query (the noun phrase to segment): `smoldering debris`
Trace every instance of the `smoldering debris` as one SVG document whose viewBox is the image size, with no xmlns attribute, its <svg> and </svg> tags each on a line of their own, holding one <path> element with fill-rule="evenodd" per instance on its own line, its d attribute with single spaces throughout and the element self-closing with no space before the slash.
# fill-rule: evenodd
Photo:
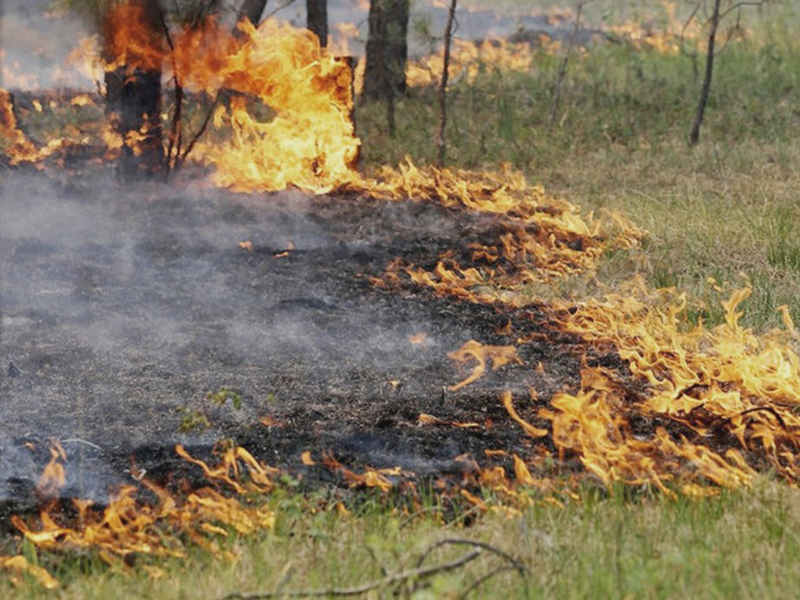
<svg viewBox="0 0 800 600">
<path fill-rule="evenodd" d="M 502 319 L 491 307 L 461 305 L 427 296 L 382 292 L 371 283 L 396 256 L 436 255 L 437 249 L 483 226 L 480 214 L 455 220 L 447 209 L 431 204 L 384 202 L 352 197 L 310 197 L 291 191 L 266 195 L 240 195 L 193 185 L 140 184 L 120 188 L 102 168 L 66 179 L 17 171 L 5 174 L 0 205 L 0 311 L 2 315 L 1 365 L 13 364 L 19 375 L 2 377 L 0 412 L 0 498 L 23 492 L 27 486 L 12 483 L 33 480 L 42 458 L 28 460 L 26 446 L 46 447 L 48 439 L 83 440 L 65 449 L 75 478 L 61 495 L 96 493 L 109 484 L 128 479 L 131 457 L 153 473 L 177 442 L 210 448 L 220 436 L 245 441 L 269 463 L 291 467 L 305 449 L 337 449 L 362 462 L 419 465 L 432 460 L 447 462 L 477 441 L 467 437 L 416 439 L 415 417 L 440 401 L 443 388 L 461 378 L 446 355 L 471 338 L 495 339 Z M 468 397 L 456 395 L 441 412 L 471 411 L 477 419 L 502 408 L 496 400 L 497 376 L 511 389 L 525 391 L 536 371 L 508 368 L 474 385 Z M 562 367 L 576 380 L 580 361 L 561 358 Z"/>
</svg>

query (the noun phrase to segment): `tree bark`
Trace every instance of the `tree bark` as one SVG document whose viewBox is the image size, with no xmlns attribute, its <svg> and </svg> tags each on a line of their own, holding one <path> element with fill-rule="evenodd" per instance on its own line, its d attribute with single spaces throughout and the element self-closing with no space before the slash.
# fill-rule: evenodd
<svg viewBox="0 0 800 600">
<path fill-rule="evenodd" d="M 2 88 L 4 84 L 4 76 L 3 74 L 5 65 L 5 61 L 4 56 L 0 56 L 0 88 Z M 4 15 L 4 0 L 0 0 L 0 25 L 3 21 Z M 0 48 L 4 47 L 3 46 L 1 37 L 0 38 Z M 0 26 L 0 37 L 2 34 L 2 26 Z"/>
<path fill-rule="evenodd" d="M 326 47 L 328 38 L 328 27 L 327 0 L 306 0 L 307 16 L 307 28 L 319 38 L 321 47 Z"/>
<path fill-rule="evenodd" d="M 162 69 L 151 64 L 145 66 L 133 64 L 123 66 L 105 74 L 106 92 L 106 109 L 118 132 L 125 141 L 118 162 L 118 174 L 124 178 L 155 175 L 163 172 L 165 160 L 161 119 L 162 97 Z M 156 0 L 131 0 L 128 4 L 141 7 L 142 26 L 146 28 L 154 46 L 162 43 L 161 10 Z M 118 46 L 113 42 L 114 31 L 108 29 L 114 24 L 107 20 L 104 33 L 106 58 L 112 60 L 117 57 L 110 56 Z"/>
<path fill-rule="evenodd" d="M 237 22 L 245 18 L 249 19 L 255 26 L 258 26 L 266 6 L 268 0 L 244 0 L 244 1 L 237 14 Z"/>
<path fill-rule="evenodd" d="M 696 112 L 690 135 L 690 145 L 695 146 L 699 143 L 701 127 L 704 119 L 704 114 L 708 103 L 713 74 L 713 69 L 715 54 L 715 50 L 716 36 L 720 21 L 721 0 L 714 0 L 713 10 L 709 28 L 709 34 L 707 48 L 707 55 L 704 79 Z"/>
<path fill-rule="evenodd" d="M 439 110 L 440 111 L 436 142 L 437 148 L 437 165 L 440 169 L 444 167 L 446 148 L 445 130 L 447 121 L 446 104 L 447 84 L 448 86 L 450 57 L 452 34 L 456 8 L 457 4 L 457 0 L 450 0 L 450 5 L 448 9 L 448 15 L 444 35 L 443 67 L 438 96 Z"/>
<path fill-rule="evenodd" d="M 363 92 L 365 97 L 373 99 L 381 99 L 394 98 L 405 94 L 406 90 L 407 37 L 409 18 L 409 0 L 371 0 L 369 16 L 369 31 L 366 52 L 366 66 Z"/>
</svg>

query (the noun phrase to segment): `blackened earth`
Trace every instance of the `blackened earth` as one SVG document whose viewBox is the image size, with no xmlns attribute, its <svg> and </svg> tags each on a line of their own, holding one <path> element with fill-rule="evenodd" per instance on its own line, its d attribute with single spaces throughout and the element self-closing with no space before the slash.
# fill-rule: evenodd
<svg viewBox="0 0 800 600">
<path fill-rule="evenodd" d="M 454 459 L 466 453 L 481 459 L 487 449 L 524 453 L 529 443 L 499 402 L 499 391 L 510 389 L 517 398 L 528 398 L 532 386 L 544 402 L 556 391 L 575 388 L 586 349 L 577 340 L 551 332 L 543 306 L 511 315 L 498 309 L 441 298 L 424 289 L 384 290 L 373 284 L 395 257 L 429 266 L 446 249 L 463 250 L 466 241 L 488 235 L 497 225 L 490 216 L 446 209 L 429 202 L 387 202 L 352 196 L 309 197 L 298 191 L 269 194 L 237 194 L 192 182 L 118 184 L 106 168 L 96 167 L 78 173 L 3 171 L 0 201 L 0 312 L 2 316 L 0 351 L 0 501 L 16 503 L 31 501 L 53 438 L 67 450 L 67 484 L 62 496 L 104 500 L 110 487 L 132 480 L 131 470 L 162 480 L 186 466 L 173 450 L 179 442 L 195 455 L 207 458 L 218 439 L 228 438 L 250 450 L 256 457 L 308 481 L 324 478 L 320 469 L 303 467 L 300 454 L 307 449 L 317 458 L 327 451 L 350 468 L 399 466 L 422 477 L 460 472 L 468 462 Z M 519 347 L 524 365 L 508 365 L 453 393 L 446 388 L 466 377 L 446 355 L 472 339 L 491 345 L 513 345 L 518 336 L 542 331 L 542 339 Z M 419 426 L 421 412 L 449 422 L 476 423 L 479 427 Z M 512 316 L 514 333 L 500 333 Z M 535 405 L 519 409 L 533 419 Z"/>
</svg>

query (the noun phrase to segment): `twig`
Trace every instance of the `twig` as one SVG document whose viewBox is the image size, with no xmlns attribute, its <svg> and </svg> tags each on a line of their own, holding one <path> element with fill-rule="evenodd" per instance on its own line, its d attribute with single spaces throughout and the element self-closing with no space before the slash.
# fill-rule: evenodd
<svg viewBox="0 0 800 600">
<path fill-rule="evenodd" d="M 567 49 L 559 68 L 553 98 L 551 104 L 548 125 L 548 137 L 550 137 L 553 129 L 558 112 L 564 80 L 566 76 L 568 66 L 577 34 L 580 28 L 580 24 L 582 13 L 584 6 L 593 0 L 582 0 L 578 3 L 574 25 L 568 41 Z"/>
<path fill-rule="evenodd" d="M 447 20 L 444 33 L 444 44 L 443 67 L 438 96 L 439 110 L 439 118 L 438 131 L 436 140 L 437 148 L 437 167 L 442 168 L 444 164 L 446 149 L 445 133 L 446 121 L 446 92 L 449 75 L 449 67 L 453 25 L 457 3 L 457 0 L 450 0 Z"/>
<path fill-rule="evenodd" d="M 482 576 L 475 581 L 459 596 L 459 600 L 464 600 L 473 592 L 489 580 L 503 572 L 517 570 L 513 565 L 502 565 Z"/>
<path fill-rule="evenodd" d="M 426 559 L 437 549 L 445 546 L 454 545 L 469 546 L 475 548 L 480 551 L 485 550 L 490 552 L 508 561 L 518 573 L 524 577 L 527 573 L 527 569 L 519 561 L 509 554 L 490 544 L 462 538 L 448 538 L 439 541 L 430 547 L 418 560 L 416 565 L 419 569 Z"/>
<path fill-rule="evenodd" d="M 428 507 L 415 512 L 407 517 L 400 523 L 399 528 L 402 529 L 414 522 L 417 518 L 434 513 L 444 513 L 444 508 L 437 506 L 431 506 L 433 507 Z"/>
<path fill-rule="evenodd" d="M 212 103 L 201 126 L 184 150 L 183 154 L 178 157 L 176 161 L 176 167 L 179 168 L 184 164 L 186 159 L 206 130 L 211 120 L 213 114 L 219 101 L 219 94 Z"/>
<path fill-rule="evenodd" d="M 709 26 L 709 32 L 707 44 L 706 67 L 700 95 L 696 111 L 689 138 L 690 146 L 695 147 L 699 142 L 700 136 L 700 132 L 709 98 L 713 74 L 713 68 L 715 56 L 715 49 L 716 37 L 721 18 L 720 13 L 721 0 L 714 0 L 713 11 Z"/>
<path fill-rule="evenodd" d="M 159 8 L 159 16 L 166 40 L 170 49 L 173 68 L 173 78 L 175 93 L 175 106 L 169 138 L 169 142 L 166 154 L 165 171 L 165 175 L 168 177 L 171 171 L 176 169 L 181 150 L 182 138 L 182 120 L 183 88 L 179 79 L 177 65 L 175 57 L 175 48 L 165 16 L 164 11 Z"/>
<path fill-rule="evenodd" d="M 72 438 L 70 439 L 61 440 L 61 444 L 70 444 L 72 443 L 85 445 L 93 448 L 100 451 L 103 451 L 103 448 L 89 441 L 83 439 L 77 438 Z"/>
<path fill-rule="evenodd" d="M 411 569 L 390 575 L 381 579 L 357 586 L 345 588 L 336 588 L 255 593 L 251 594 L 236 592 L 224 596 L 219 600 L 257 600 L 278 597 L 317 597 L 340 596 L 356 596 L 397 583 L 424 578 L 458 569 L 479 557 L 482 553 L 482 549 L 478 548 L 453 561 L 428 567 Z"/>
</svg>

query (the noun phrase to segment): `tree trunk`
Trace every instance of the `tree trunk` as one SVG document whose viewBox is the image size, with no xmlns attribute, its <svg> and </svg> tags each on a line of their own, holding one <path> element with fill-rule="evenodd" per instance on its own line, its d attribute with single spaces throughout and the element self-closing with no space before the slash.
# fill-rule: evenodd
<svg viewBox="0 0 800 600">
<path fill-rule="evenodd" d="M 4 78 L 3 74 L 5 65 L 5 61 L 4 54 L 0 54 L 0 90 L 3 86 L 4 82 Z M 0 23 L 1 25 L 3 21 L 4 15 L 4 0 L 0 0 Z M 0 38 L 0 48 L 4 47 L 3 46 L 1 37 Z M 0 37 L 2 34 L 2 26 L 0 25 Z"/>
<path fill-rule="evenodd" d="M 407 37 L 409 18 L 409 0 L 371 0 L 369 16 L 369 31 L 366 52 L 366 66 L 363 92 L 365 97 L 375 99 L 386 99 L 404 95 L 406 91 L 406 82 L 405 71 L 407 59 Z"/>
<path fill-rule="evenodd" d="M 106 92 L 106 108 L 110 118 L 125 142 L 118 161 L 118 172 L 124 179 L 163 173 L 165 161 L 161 120 L 162 96 L 162 68 L 150 60 L 141 65 L 135 64 L 137 57 L 128 57 L 135 63 L 123 66 L 105 74 Z M 163 44 L 162 17 L 157 0 L 130 0 L 129 5 L 140 7 L 142 18 L 141 26 L 146 28 L 154 46 Z M 104 33 L 106 58 L 114 60 L 113 54 L 119 51 L 121 42 L 114 39 L 113 20 L 107 20 Z"/>
<path fill-rule="evenodd" d="M 307 16 L 307 28 L 319 38 L 321 47 L 327 47 L 328 32 L 327 0 L 306 0 Z"/>
<path fill-rule="evenodd" d="M 244 1 L 237 14 L 237 22 L 245 18 L 249 19 L 255 26 L 258 26 L 266 6 L 268 0 L 244 0 Z"/>
<path fill-rule="evenodd" d="M 446 98 L 449 75 L 449 71 L 451 44 L 453 27 L 457 2 L 457 0 L 450 0 L 450 5 L 448 8 L 448 15 L 444 33 L 443 66 L 438 96 L 439 110 L 439 123 L 436 140 L 437 150 L 437 166 L 443 169 L 446 153 L 446 145 L 445 132 L 447 119 L 446 106 Z"/>
<path fill-rule="evenodd" d="M 705 75 L 695 116 L 690 135 L 690 145 L 695 146 L 699 143 L 700 135 L 700 130 L 704 119 L 704 115 L 709 99 L 713 73 L 713 69 L 715 54 L 715 44 L 717 31 L 719 26 L 720 18 L 721 0 L 714 0 L 713 11 L 710 24 Z"/>
</svg>

